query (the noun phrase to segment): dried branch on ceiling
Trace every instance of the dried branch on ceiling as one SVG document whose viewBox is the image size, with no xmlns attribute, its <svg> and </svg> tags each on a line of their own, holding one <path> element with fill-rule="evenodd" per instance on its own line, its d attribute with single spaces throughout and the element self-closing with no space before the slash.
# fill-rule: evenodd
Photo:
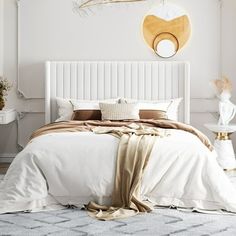
<svg viewBox="0 0 236 236">
<path fill-rule="evenodd" d="M 93 7 L 93 6 L 109 4 L 120 3 L 129 3 L 145 1 L 147 0 L 86 0 L 83 2 L 76 0 L 73 1 L 74 9 L 75 10 L 81 10 L 85 8 Z"/>
</svg>

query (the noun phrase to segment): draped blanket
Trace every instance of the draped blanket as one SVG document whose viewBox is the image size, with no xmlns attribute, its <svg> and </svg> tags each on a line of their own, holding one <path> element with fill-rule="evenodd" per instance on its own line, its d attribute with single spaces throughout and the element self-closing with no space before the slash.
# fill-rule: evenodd
<svg viewBox="0 0 236 236">
<path fill-rule="evenodd" d="M 212 151 L 213 147 L 211 143 L 207 137 L 201 132 L 195 128 L 189 125 L 180 122 L 169 120 L 159 120 L 144 119 L 140 120 L 136 120 L 118 121 L 65 121 L 53 123 L 44 126 L 37 130 L 32 134 L 31 139 L 46 134 L 51 133 L 74 132 L 93 132 L 93 129 L 97 127 L 113 127 L 111 128 L 120 127 L 128 127 L 132 124 L 136 124 L 143 127 L 147 130 L 148 127 L 151 127 L 167 129 L 176 129 L 185 131 L 196 135 L 207 148 Z"/>
<path fill-rule="evenodd" d="M 140 195 L 140 187 L 143 174 L 148 162 L 149 158 L 157 137 L 162 137 L 168 134 L 165 130 L 159 128 L 181 129 L 194 134 L 210 149 L 212 148 L 210 142 L 202 133 L 190 126 L 177 122 L 166 120 L 155 121 L 153 120 L 141 120 L 137 121 L 124 121 L 120 122 L 102 121 L 75 121 L 55 123 L 45 126 L 36 131 L 32 136 L 32 138 L 53 132 L 93 132 L 97 134 L 110 134 L 120 138 L 116 164 L 116 171 L 114 187 L 112 195 L 112 202 L 111 206 L 101 206 L 94 202 L 90 202 L 86 207 L 92 217 L 102 220 L 109 220 L 127 217 L 135 215 L 140 212 L 149 212 L 153 209 L 150 203 L 142 201 Z"/>
<path fill-rule="evenodd" d="M 132 124 L 128 127 L 110 128 L 99 127 L 92 130 L 96 133 L 110 133 L 116 136 L 120 137 L 120 141 L 118 150 L 116 166 L 116 174 L 113 193 L 112 194 L 112 206 L 101 206 L 91 201 L 86 207 L 91 213 L 90 215 L 98 219 L 105 220 L 127 217 L 137 214 L 139 212 L 150 212 L 151 208 L 148 204 L 143 202 L 140 198 L 140 188 L 142 176 L 149 158 L 157 136 L 163 136 L 158 128 L 149 128 L 145 129 L 144 127 Z"/>
</svg>

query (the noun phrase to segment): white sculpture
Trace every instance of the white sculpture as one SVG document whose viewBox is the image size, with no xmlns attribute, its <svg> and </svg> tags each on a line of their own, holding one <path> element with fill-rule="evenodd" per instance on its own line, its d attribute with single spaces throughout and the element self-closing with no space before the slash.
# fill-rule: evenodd
<svg viewBox="0 0 236 236">
<path fill-rule="evenodd" d="M 234 117 L 236 113 L 236 105 L 235 105 L 230 101 L 231 95 L 232 85 L 229 79 L 225 78 L 223 78 L 219 80 L 215 80 L 214 83 L 216 87 L 217 91 L 217 96 L 220 100 L 219 105 L 219 111 L 220 117 L 218 123 L 218 125 L 225 126 L 227 126 Z"/>
</svg>

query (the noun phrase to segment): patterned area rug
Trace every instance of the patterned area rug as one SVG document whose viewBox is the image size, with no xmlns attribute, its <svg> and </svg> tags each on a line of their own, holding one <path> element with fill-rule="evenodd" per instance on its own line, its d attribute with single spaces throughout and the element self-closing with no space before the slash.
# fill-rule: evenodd
<svg viewBox="0 0 236 236">
<path fill-rule="evenodd" d="M 33 213 L 21 213 L 0 215 L 0 235 L 37 236 L 50 235 L 61 236 L 59 235 L 68 236 L 80 235 L 95 236 L 116 236 L 121 235 L 160 236 L 207 236 L 211 235 L 220 236 L 232 236 L 236 235 L 236 215 L 213 215 L 190 212 L 183 212 L 172 209 L 163 208 L 161 209 L 155 209 L 152 213 L 140 215 L 126 219 L 105 222 L 96 220 L 88 216 L 86 212 L 78 209 L 67 209 L 63 210 Z"/>
<path fill-rule="evenodd" d="M 34 235 L 53 235 L 58 236 L 62 235 L 66 236 L 83 235 L 106 236 L 131 235 L 152 236 L 150 235 L 165 236 L 173 235 L 180 236 L 205 236 L 209 235 L 224 236 L 232 236 L 236 235 L 236 216 L 222 215 L 214 215 L 195 213 L 188 213 L 170 209 L 157 209 L 151 213 L 125 219 L 107 222 L 95 220 L 88 216 L 86 212 L 76 209 L 67 209 L 65 210 L 36 213 L 25 213 L 0 215 L 0 235 L 17 235 L 21 236 Z"/>
</svg>

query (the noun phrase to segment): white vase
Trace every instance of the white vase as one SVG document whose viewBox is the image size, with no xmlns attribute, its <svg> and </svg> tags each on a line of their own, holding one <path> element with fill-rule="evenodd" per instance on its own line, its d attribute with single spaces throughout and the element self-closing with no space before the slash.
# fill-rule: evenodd
<svg viewBox="0 0 236 236">
<path fill-rule="evenodd" d="M 219 110 L 220 116 L 218 124 L 221 125 L 227 126 L 234 117 L 236 113 L 236 107 L 230 100 L 231 95 L 229 91 L 223 91 L 219 96 L 220 101 L 219 104 Z"/>
</svg>

